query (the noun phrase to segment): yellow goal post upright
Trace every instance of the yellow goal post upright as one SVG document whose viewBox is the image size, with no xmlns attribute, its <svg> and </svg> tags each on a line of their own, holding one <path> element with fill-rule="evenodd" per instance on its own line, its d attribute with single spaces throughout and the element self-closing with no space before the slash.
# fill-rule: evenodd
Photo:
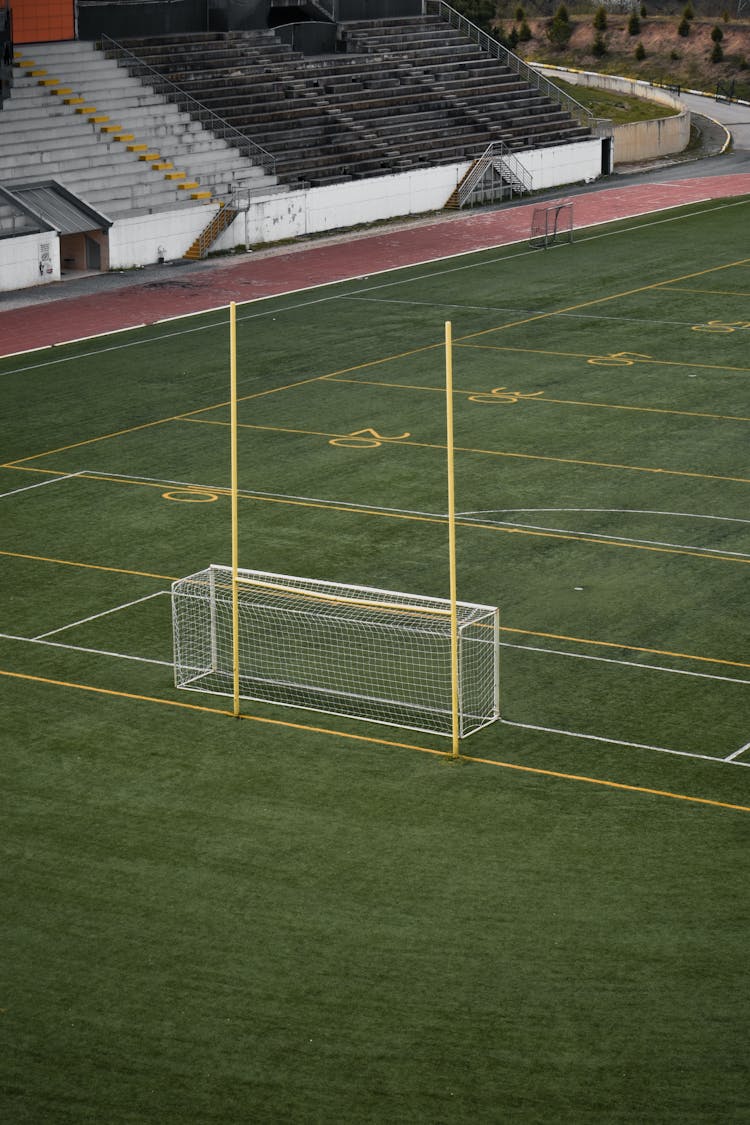
<svg viewBox="0 0 750 1125">
<path fill-rule="evenodd" d="M 240 716 L 239 592 L 238 583 L 239 557 L 238 496 L 238 446 L 236 324 L 236 304 L 233 300 L 229 305 L 230 321 L 230 414 L 231 500 L 231 559 L 232 581 L 232 648 L 233 714 L 236 719 Z"/>
<path fill-rule="evenodd" d="M 448 372 L 450 599 L 248 569 L 239 567 L 236 314 L 235 303 L 230 304 L 231 566 L 214 565 L 172 583 L 172 609 L 175 685 L 182 689 L 232 697 L 232 714 L 239 717 L 241 699 L 259 700 L 278 706 L 302 708 L 451 737 L 456 758 L 460 740 L 498 719 L 499 610 L 494 606 L 458 601 L 456 589 L 450 326 L 446 326 Z"/>
</svg>

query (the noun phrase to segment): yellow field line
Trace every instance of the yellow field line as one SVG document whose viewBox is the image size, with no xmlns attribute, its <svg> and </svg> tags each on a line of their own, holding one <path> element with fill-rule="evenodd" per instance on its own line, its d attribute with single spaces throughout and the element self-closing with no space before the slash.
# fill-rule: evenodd
<svg viewBox="0 0 750 1125">
<path fill-rule="evenodd" d="M 673 470 L 657 467 L 650 467 L 546 455 L 468 447 L 456 446 L 456 452 L 487 456 L 548 462 L 617 470 L 659 474 L 666 476 L 674 476 L 725 481 L 735 483 L 750 483 L 750 478 L 745 478 L 683 470 Z M 258 431 L 310 436 L 341 440 L 354 435 L 287 427 L 244 423 L 240 423 L 240 428 Z M 445 445 L 438 443 L 429 443 L 397 438 L 379 437 L 378 440 L 385 444 L 444 451 Z M 192 424 L 223 426 L 230 425 L 225 421 L 191 418 L 185 416 L 184 420 Z"/>
<path fill-rule="evenodd" d="M 608 642 L 600 640 L 591 640 L 570 636 L 505 626 L 501 626 L 502 632 L 507 632 L 556 640 L 561 640 L 580 644 L 623 649 L 629 651 L 693 660 L 742 668 L 750 668 L 750 663 L 746 663 L 719 658 L 692 655 L 653 648 Z"/>
<path fill-rule="evenodd" d="M 704 269 L 669 279 L 595 298 L 572 305 L 542 313 L 536 314 L 491 328 L 481 330 L 456 338 L 453 343 L 458 343 L 495 332 L 536 322 L 545 319 L 577 311 L 584 308 L 655 290 L 699 277 L 744 265 L 748 263 L 750 259 L 741 259 L 736 261 Z"/>
<path fill-rule="evenodd" d="M 463 754 L 462 761 L 547 777 L 611 788 L 616 790 L 700 804 L 711 807 L 750 813 L 750 807 L 711 799 L 579 775 Z M 232 717 L 232 711 L 156 697 L 0 669 L 0 674 L 11 678 L 134 701 L 154 704 L 227 717 Z M 355 734 L 304 724 L 242 713 L 238 718 L 266 725 L 392 748 L 406 749 L 451 760 L 451 752 L 383 738 Z"/>
<path fill-rule="evenodd" d="M 25 461 L 37 459 L 102 441 L 173 422 L 190 419 L 192 416 L 228 406 L 229 400 L 188 411 L 76 442 L 5 463 L 0 467 L 7 468 L 22 467 Z M 327 379 L 340 374 L 345 374 L 412 355 L 422 351 L 438 348 L 442 345 L 438 343 L 424 346 L 383 358 L 351 366 L 334 372 L 299 380 L 280 386 L 239 396 L 238 402 L 247 401 L 288 390 Z"/>
<path fill-rule="evenodd" d="M 591 365 L 611 369 L 622 369 L 632 366 L 650 365 L 675 367 L 744 374 L 750 373 L 750 367 L 738 367 L 720 364 L 696 363 L 683 361 L 658 359 L 651 357 L 643 357 L 636 360 L 631 364 L 603 363 Z M 606 360 L 610 357 L 586 353 L 576 353 L 490 344 L 461 344 L 465 349 L 488 350 L 534 355 L 544 355 L 560 358 L 593 359 Z"/>
<path fill-rule="evenodd" d="M 165 575 L 128 569 L 81 562 L 38 555 L 4 550 L 0 550 L 0 555 L 2 556 L 49 563 L 87 569 L 151 578 L 173 582 L 174 578 Z"/>
<path fill-rule="evenodd" d="M 750 292 L 736 291 L 731 290 L 729 291 L 710 289 L 685 287 L 669 283 L 663 283 L 663 287 L 671 291 L 686 292 L 704 295 L 718 295 L 742 298 L 750 297 Z"/>
<path fill-rule="evenodd" d="M 714 554 L 708 549 L 701 551 L 627 542 L 573 534 L 499 525 L 487 522 L 457 519 L 457 527 L 532 537 L 549 538 L 622 549 L 638 550 L 748 565 L 750 559 Z M 444 518 L 414 513 L 383 510 L 373 510 L 340 503 L 335 504 L 295 498 L 253 495 L 243 495 L 239 498 L 245 501 L 284 505 L 350 514 L 432 524 L 444 524 Z M 138 487 L 163 488 L 164 483 L 100 476 L 94 473 L 81 473 L 78 479 L 83 479 Z M 199 486 L 180 486 L 186 492 L 206 492 Z M 228 495 L 227 488 L 213 487 L 209 490 L 218 495 Z M 193 420 L 208 425 L 226 425 L 208 420 Z M 16 557 L 44 558 L 40 556 L 25 556 L 20 554 Z M 14 552 L 0 551 L 0 554 L 14 555 Z M 77 562 L 69 565 L 85 565 Z M 62 562 L 66 560 L 46 560 Z M 649 470 L 657 473 L 662 470 Z M 309 431 L 291 431 L 305 433 Z"/>
<path fill-rule="evenodd" d="M 703 418 L 714 420 L 726 420 L 750 422 L 750 416 L 729 416 L 704 412 L 675 410 L 666 408 L 659 408 L 574 400 L 560 400 L 544 397 L 521 397 L 520 402 L 534 404 L 555 404 L 662 414 Z M 400 389 L 429 392 L 444 396 L 445 392 L 444 388 L 374 380 L 334 378 L 329 377 L 327 381 L 349 385 L 376 386 L 392 389 Z M 454 394 L 470 397 L 480 395 L 489 396 L 493 391 L 472 389 L 466 390 L 454 387 Z M 515 405 L 516 403 L 506 403 L 499 400 L 497 405 Z M 479 405 L 494 405 L 491 401 Z M 514 349 L 503 349 L 510 351 Z"/>
<path fill-rule="evenodd" d="M 458 344 L 481 336 L 579 310 L 590 306 L 649 291 L 711 273 L 747 264 L 750 259 L 743 259 L 713 267 L 678 277 L 593 299 L 570 306 L 541 313 L 455 338 L 453 343 Z M 227 402 L 167 417 L 69 444 L 8 462 L 5 467 L 14 467 L 25 462 L 152 427 L 178 420 L 189 418 L 193 415 L 226 406 Z M 239 402 L 294 388 L 302 385 L 334 378 L 339 375 L 377 365 L 441 347 L 441 341 L 329 373 L 243 396 Z"/>
</svg>

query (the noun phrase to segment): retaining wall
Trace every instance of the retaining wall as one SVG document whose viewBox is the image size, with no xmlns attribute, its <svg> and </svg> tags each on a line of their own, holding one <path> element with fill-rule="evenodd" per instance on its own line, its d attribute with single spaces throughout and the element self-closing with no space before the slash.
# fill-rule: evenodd
<svg viewBox="0 0 750 1125">
<path fill-rule="evenodd" d="M 615 164 L 632 163 L 682 152 L 690 142 L 691 112 L 681 101 L 677 95 L 662 87 L 656 87 L 646 82 L 627 78 L 540 64 L 531 64 L 536 69 L 554 82 L 555 77 L 575 85 L 618 92 L 630 97 L 639 97 L 668 107 L 676 112 L 662 118 L 611 126 Z"/>
</svg>

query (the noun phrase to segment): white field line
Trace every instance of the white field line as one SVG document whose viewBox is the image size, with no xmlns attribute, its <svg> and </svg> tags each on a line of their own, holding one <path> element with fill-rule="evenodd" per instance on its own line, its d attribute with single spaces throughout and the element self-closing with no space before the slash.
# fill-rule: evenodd
<svg viewBox="0 0 750 1125">
<path fill-rule="evenodd" d="M 669 673 L 732 683 L 746 686 L 750 686 L 750 680 L 741 679 L 736 677 L 718 675 L 643 663 L 593 655 L 576 653 L 530 645 L 515 644 L 501 641 L 497 643 L 502 647 L 585 660 L 602 662 L 651 671 Z M 492 640 L 485 643 L 493 644 Z"/>
<path fill-rule="evenodd" d="M 66 474 L 29 485 L 20 487 L 4 493 L 0 494 L 0 499 L 6 498 L 26 491 L 69 480 L 83 475 L 81 471 Z"/>
<path fill-rule="evenodd" d="M 723 760 L 727 762 L 732 762 L 746 751 L 750 750 L 750 742 L 748 742 L 737 750 L 726 756 Z M 750 763 L 735 763 L 738 764 L 750 764 Z"/>
<path fill-rule="evenodd" d="M 329 499 L 319 497 L 293 494 L 285 494 L 247 489 L 239 489 L 239 495 L 245 497 L 297 501 L 316 504 L 326 507 L 346 507 L 353 510 L 392 513 L 400 515 L 429 517 L 435 519 L 447 520 L 447 513 L 374 505 L 347 500 Z M 220 485 L 208 485 L 191 482 L 95 470 L 82 470 L 80 475 L 126 482 L 135 481 L 181 488 L 191 491 L 207 493 L 211 492 L 230 497 L 230 488 L 228 484 Z M 180 416 L 174 418 L 181 420 Z"/>
<path fill-rule="evenodd" d="M 505 515 L 532 512 L 544 512 L 614 514 L 637 514 L 720 521 L 725 522 L 736 522 L 744 524 L 750 524 L 750 520 L 737 517 L 727 517 L 708 514 L 665 511 L 657 510 L 593 508 L 568 508 L 535 508 L 513 509 L 491 509 L 460 512 L 456 515 L 465 516 L 475 516 L 501 514 Z"/>
<path fill-rule="evenodd" d="M 750 767 L 750 762 L 741 762 L 727 758 L 723 758 L 692 752 L 676 750 L 652 745 L 633 742 L 581 732 L 577 732 L 525 723 L 515 722 L 500 718 L 500 722 L 507 726 L 558 735 L 573 737 L 602 743 L 646 750 L 708 761 L 723 764 L 732 764 L 740 766 Z"/>
<path fill-rule="evenodd" d="M 614 542 L 694 551 L 739 558 L 750 558 L 750 554 L 745 552 L 733 551 L 702 545 L 674 543 L 670 541 L 659 541 L 574 529 L 569 529 L 502 520 L 493 520 L 486 517 L 477 517 L 467 516 L 462 514 L 459 518 L 467 522 L 500 527 L 505 526 L 550 533 L 574 535 L 586 538 L 592 538 Z"/>
<path fill-rule="evenodd" d="M 506 526 L 604 539 L 620 542 L 684 549 L 745 558 L 750 556 L 744 553 L 703 546 L 695 546 L 609 535 L 603 533 L 544 527 L 512 521 L 482 519 L 482 511 L 457 513 L 458 517 L 470 523 L 492 526 Z M 447 513 L 367 504 L 349 500 L 329 499 L 313 496 L 278 493 L 246 489 L 240 489 L 240 496 L 314 503 L 324 507 L 346 507 L 354 511 L 382 512 L 400 515 L 426 517 L 438 520 L 447 520 Z M 225 485 L 206 485 L 182 481 L 92 470 L 83 470 L 81 474 L 116 480 L 139 481 L 182 488 L 192 491 L 209 492 L 229 495 L 229 488 Z M 615 513 L 632 511 L 636 514 L 668 515 L 746 523 L 750 521 L 737 518 L 644 510 L 643 512 L 625 509 L 523 509 L 528 510 L 550 511 L 611 512 Z M 486 510 L 491 514 L 494 510 Z"/>
<path fill-rule="evenodd" d="M 98 649 L 74 645 L 42 639 L 25 637 L 16 635 L 0 633 L 0 639 L 43 645 L 68 650 L 90 654 L 106 656 L 121 659 L 169 667 L 173 667 L 173 661 L 169 661 Z"/>
<path fill-rule="evenodd" d="M 168 594 L 168 591 L 159 591 L 134 600 L 100 612 L 62 626 L 57 628 L 27 639 L 35 641 L 41 641 L 60 632 L 76 627 L 131 607 L 154 598 Z"/>
</svg>

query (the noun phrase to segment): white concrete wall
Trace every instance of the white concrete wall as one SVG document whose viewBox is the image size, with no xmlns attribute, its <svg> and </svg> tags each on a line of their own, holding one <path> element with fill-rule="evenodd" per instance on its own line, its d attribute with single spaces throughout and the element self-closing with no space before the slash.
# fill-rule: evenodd
<svg viewBox="0 0 750 1125">
<path fill-rule="evenodd" d="M 242 212 L 214 246 L 213 251 L 229 251 L 240 245 L 266 244 L 405 216 L 440 211 L 471 164 L 465 162 L 282 194 L 250 201 L 246 213 Z M 110 270 L 126 270 L 181 257 L 217 211 L 217 206 L 186 206 L 182 209 L 117 219 L 108 233 Z M 516 154 L 531 174 L 534 191 L 591 180 L 601 173 L 601 143 L 598 137 L 554 148 L 531 150 Z M 0 290 L 12 290 L 60 278 L 60 258 L 57 234 L 46 236 L 28 236 L 0 241 Z M 40 278 L 38 244 L 45 241 L 54 246 L 53 273 Z"/>
<path fill-rule="evenodd" d="M 34 233 L 0 240 L 0 292 L 47 284 L 60 280 L 60 250 L 58 233 L 54 232 Z"/>
<path fill-rule="evenodd" d="M 558 147 L 535 149 L 515 154 L 532 175 L 532 189 L 536 191 L 583 182 L 591 182 L 601 174 L 601 138 L 594 137 Z"/>
<path fill-rule="evenodd" d="M 533 64 L 534 68 L 554 81 L 556 77 L 572 84 L 620 93 L 630 97 L 639 97 L 670 108 L 673 112 L 663 118 L 612 126 L 614 165 L 656 158 L 684 151 L 690 141 L 691 113 L 678 96 L 663 88 L 653 86 L 647 82 L 616 76 L 540 64 Z"/>
<path fill-rule="evenodd" d="M 211 219 L 217 207 L 186 205 L 184 209 L 127 217 L 115 221 L 109 232 L 109 264 L 111 270 L 123 270 L 157 263 L 160 257 L 169 260 L 180 258 Z"/>
<path fill-rule="evenodd" d="M 213 249 L 226 251 L 242 244 L 258 245 L 410 215 L 440 210 L 470 166 L 470 161 L 460 163 L 277 195 L 250 204 L 246 214 L 241 214 L 215 244 Z M 515 154 L 531 174 L 533 190 L 537 190 L 595 179 L 601 172 L 601 140 L 593 138 L 553 148 L 532 150 Z"/>
</svg>

